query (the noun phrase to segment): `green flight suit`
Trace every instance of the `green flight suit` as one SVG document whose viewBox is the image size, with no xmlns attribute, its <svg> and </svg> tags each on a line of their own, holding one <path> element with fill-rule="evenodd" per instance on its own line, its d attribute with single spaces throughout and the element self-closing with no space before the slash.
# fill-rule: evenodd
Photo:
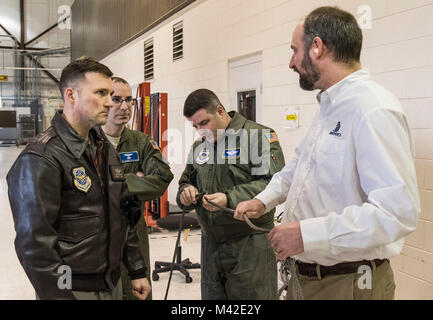
<svg viewBox="0 0 433 320">
<path fill-rule="evenodd" d="M 232 119 L 224 135 L 215 144 L 201 140 L 195 142 L 189 155 L 188 163 L 180 179 L 177 202 L 180 207 L 189 210 L 195 208 L 202 228 L 201 268 L 202 280 L 201 287 L 202 299 L 277 299 L 277 271 L 276 258 L 267 238 L 267 233 L 254 230 L 243 221 L 235 220 L 231 214 L 220 211 L 210 212 L 203 208 L 200 203 L 196 206 L 184 207 L 180 201 L 180 195 L 186 186 L 193 185 L 200 191 L 209 194 L 221 192 L 226 194 L 229 208 L 234 209 L 240 202 L 251 199 L 265 189 L 274 174 L 284 168 L 284 157 L 276 133 L 272 129 L 248 120 L 237 112 L 228 112 Z M 275 209 L 252 221 L 255 225 L 264 228 L 273 229 Z M 265 161 L 259 161 L 260 155 Z"/>
<path fill-rule="evenodd" d="M 122 133 L 117 149 L 121 157 L 127 184 L 130 191 L 136 194 L 142 202 L 142 211 L 145 207 L 145 201 L 152 200 L 162 196 L 173 178 L 169 165 L 164 160 L 156 143 L 147 135 L 141 132 L 132 130 L 125 128 Z M 151 284 L 151 270 L 149 252 L 149 243 L 147 227 L 142 214 L 137 225 L 137 231 L 140 241 L 141 250 L 147 266 L 147 279 Z M 136 298 L 132 293 L 131 283 L 126 268 L 122 265 L 121 271 L 123 290 L 123 298 L 127 300 L 135 300 Z M 135 173 L 139 171 L 144 172 L 144 177 L 138 177 Z M 151 292 L 147 300 L 152 300 Z"/>
</svg>

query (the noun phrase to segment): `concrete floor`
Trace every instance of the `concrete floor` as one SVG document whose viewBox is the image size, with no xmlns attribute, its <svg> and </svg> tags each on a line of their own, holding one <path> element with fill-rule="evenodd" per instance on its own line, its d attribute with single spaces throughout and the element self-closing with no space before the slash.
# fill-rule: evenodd
<svg viewBox="0 0 433 320">
<path fill-rule="evenodd" d="M 23 148 L 0 146 L 0 300 L 35 300 L 35 293 L 17 258 L 14 247 L 15 232 L 7 192 L 6 174 L 17 157 Z M 201 296 L 200 293 L 200 269 L 194 269 L 189 271 L 194 282 L 186 284 L 184 276 L 177 271 L 173 272 L 170 288 L 168 296 L 168 300 L 199 300 Z M 176 242 L 177 232 L 163 230 L 162 232 L 154 232 L 150 234 L 150 249 L 152 268 L 153 269 L 155 261 L 172 261 L 175 246 Z M 185 233 L 182 233 L 181 246 L 182 244 L 182 258 L 189 258 L 194 263 L 200 263 L 200 242 L 201 230 L 191 230 L 185 242 Z M 160 274 L 160 280 L 152 282 L 153 296 L 153 300 L 162 300 L 164 298 L 169 277 L 169 272 Z"/>
</svg>

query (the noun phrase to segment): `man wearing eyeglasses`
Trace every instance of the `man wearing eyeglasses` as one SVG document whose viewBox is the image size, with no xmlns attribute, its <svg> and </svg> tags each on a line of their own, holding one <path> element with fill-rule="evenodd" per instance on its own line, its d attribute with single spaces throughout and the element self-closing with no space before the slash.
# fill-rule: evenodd
<svg viewBox="0 0 433 320">
<path fill-rule="evenodd" d="M 113 77 L 113 94 L 112 96 L 113 106 L 110 110 L 106 124 L 102 128 L 107 138 L 114 146 L 120 155 L 126 178 L 129 190 L 138 196 L 142 203 L 142 209 L 144 206 L 144 202 L 158 198 L 164 193 L 173 178 L 170 168 L 162 156 L 158 146 L 149 136 L 141 132 L 128 129 L 126 125 L 130 120 L 135 99 L 132 98 L 132 90 L 128 82 L 121 78 L 117 77 Z M 150 269 L 149 242 L 147 228 L 143 215 L 141 215 L 137 225 L 137 233 L 139 237 L 143 256 L 146 262 L 147 268 L 147 278 L 150 285 Z M 136 299 L 132 292 L 132 289 L 126 268 L 122 266 L 123 298 L 129 300 Z M 150 292 L 147 299 L 152 299 Z"/>
</svg>

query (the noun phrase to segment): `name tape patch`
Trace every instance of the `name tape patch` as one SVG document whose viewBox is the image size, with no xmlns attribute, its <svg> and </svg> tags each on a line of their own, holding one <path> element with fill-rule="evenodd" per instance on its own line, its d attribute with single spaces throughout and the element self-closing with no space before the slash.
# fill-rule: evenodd
<svg viewBox="0 0 433 320">
<path fill-rule="evenodd" d="M 239 159 L 240 157 L 241 152 L 241 148 L 234 148 L 230 149 L 225 149 L 223 156 L 223 158 L 227 160 L 234 159 Z"/>
<path fill-rule="evenodd" d="M 139 156 L 137 151 L 132 151 L 134 152 L 129 152 L 119 153 L 121 160 L 122 163 L 135 162 L 139 161 Z"/>
</svg>

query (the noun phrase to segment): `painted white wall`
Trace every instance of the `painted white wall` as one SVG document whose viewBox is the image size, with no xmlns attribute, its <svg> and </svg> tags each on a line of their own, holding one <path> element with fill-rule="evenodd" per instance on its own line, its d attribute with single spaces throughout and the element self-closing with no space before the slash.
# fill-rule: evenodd
<svg viewBox="0 0 433 320">
<path fill-rule="evenodd" d="M 254 90 L 256 97 L 256 122 L 262 122 L 262 83 L 263 79 L 262 52 L 229 61 L 229 105 L 226 109 L 238 111 L 238 93 L 246 91 Z"/>
<path fill-rule="evenodd" d="M 364 39 L 361 64 L 372 72 L 373 78 L 390 90 L 401 100 L 407 112 L 417 150 L 416 164 L 423 207 L 423 212 L 419 227 L 408 239 L 403 254 L 392 260 L 397 284 L 397 298 L 408 299 L 433 299 L 433 143 L 433 86 L 433 43 L 433 0 L 337 0 L 333 1 L 309 0 L 199 0 L 153 30 L 103 60 L 117 75 L 126 78 L 133 86 L 143 81 L 143 42 L 153 36 L 155 47 L 155 78 L 152 82 L 152 92 L 167 92 L 169 97 L 169 127 L 184 132 L 185 124 L 182 114 L 184 100 L 191 91 L 203 87 L 214 90 L 224 104 L 229 106 L 229 61 L 252 53 L 261 52 L 263 69 L 262 123 L 276 129 L 287 161 L 293 156 L 295 148 L 305 134 L 318 107 L 315 97 L 316 92 L 305 92 L 299 88 L 298 75 L 289 70 L 291 32 L 300 19 L 315 8 L 324 5 L 337 5 L 361 19 L 366 11 L 357 11 L 368 6 L 372 11 L 372 29 L 363 29 Z M 184 59 L 172 62 L 172 26 L 180 20 L 184 22 Z M 299 128 L 294 130 L 284 129 L 284 110 L 291 106 L 300 108 Z M 169 201 L 175 201 L 178 180 L 185 164 L 173 164 L 175 178 L 169 188 Z M 169 153 L 187 151 L 170 148 Z"/>
</svg>

